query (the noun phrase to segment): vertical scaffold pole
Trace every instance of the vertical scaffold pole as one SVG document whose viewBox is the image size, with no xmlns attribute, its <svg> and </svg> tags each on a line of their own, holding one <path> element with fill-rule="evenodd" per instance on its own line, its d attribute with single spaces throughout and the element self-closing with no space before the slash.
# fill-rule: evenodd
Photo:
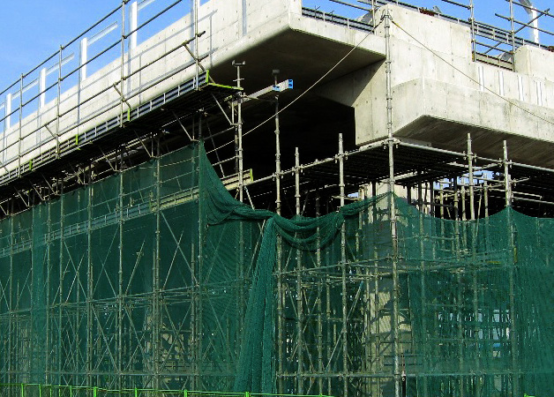
<svg viewBox="0 0 554 397">
<path fill-rule="evenodd" d="M 465 221 L 461 225 L 462 236 L 460 236 L 460 228 L 458 220 L 456 220 L 456 233 L 455 256 L 457 265 L 460 271 L 456 271 L 456 284 L 457 292 L 456 296 L 457 314 L 457 328 L 458 350 L 458 362 L 460 375 L 458 377 L 459 396 L 464 397 L 465 393 L 464 383 L 464 379 L 463 375 L 465 366 L 464 353 L 464 332 L 462 319 L 464 318 L 463 308 L 464 306 L 463 301 L 464 297 L 463 292 L 463 287 L 464 281 L 462 277 L 462 272 L 463 268 L 460 261 L 460 253 L 467 248 L 467 240 L 466 236 L 467 232 L 467 226 Z M 462 184 L 461 188 L 462 220 L 466 221 L 465 200 L 465 188 Z"/>
<path fill-rule="evenodd" d="M 510 163 L 508 157 L 508 150 L 507 143 L 504 139 L 503 144 L 503 159 L 504 177 L 505 199 L 505 207 L 507 208 L 511 207 L 512 201 L 512 197 L 511 180 L 509 170 Z"/>
<path fill-rule="evenodd" d="M 279 345 L 278 349 L 279 363 L 279 393 L 284 393 L 284 361 L 283 338 L 285 337 L 284 328 L 284 314 L 285 298 L 283 284 L 282 248 L 282 241 L 281 236 L 277 235 L 277 278 L 278 300 L 278 333 Z M 276 207 L 276 213 L 281 216 L 281 162 L 280 139 L 279 101 L 279 96 L 275 95 L 275 144 L 276 142 L 275 159 Z M 277 78 L 275 75 L 274 79 L 276 82 Z"/>
<path fill-rule="evenodd" d="M 92 249 L 93 245 L 92 238 L 92 208 L 95 184 L 91 184 L 88 191 L 87 226 L 87 290 L 86 294 L 87 326 L 87 353 L 86 360 L 87 382 L 88 385 L 96 384 L 93 380 L 92 373 L 94 365 L 92 360 L 93 358 L 94 347 L 93 338 L 93 305 L 92 303 L 94 295 L 94 278 L 92 254 Z"/>
<path fill-rule="evenodd" d="M 191 352 L 191 375 L 188 377 L 189 383 L 187 387 L 193 390 L 198 390 L 197 381 L 199 358 L 197 354 L 197 308 L 198 304 L 197 299 L 198 288 L 197 263 L 197 249 L 196 244 L 200 244 L 201 239 L 191 241 L 191 261 L 190 266 L 192 287 L 188 295 L 191 304 L 190 317 L 190 332 L 191 336 L 189 344 L 189 348 Z M 200 233 L 201 227 L 201 210 L 202 197 L 201 182 L 199 161 L 200 155 L 200 141 L 197 145 L 196 153 L 192 157 L 191 162 L 192 186 L 198 187 L 198 202 L 199 206 L 197 231 Z M 196 136 L 195 116 L 193 119 L 193 128 L 192 135 Z"/>
<path fill-rule="evenodd" d="M 430 193 L 430 206 L 429 210 L 432 217 L 434 217 L 436 213 L 436 204 L 435 199 L 436 201 L 434 185 L 434 181 L 430 181 L 428 184 L 428 189 Z"/>
<path fill-rule="evenodd" d="M 457 177 L 452 178 L 452 179 L 453 199 L 453 212 L 454 220 L 458 220 L 459 218 L 459 195 L 458 182 Z"/>
<path fill-rule="evenodd" d="M 468 168 L 469 188 L 470 210 L 470 218 L 472 221 L 475 220 L 475 212 L 474 189 L 474 179 L 473 164 L 472 141 L 471 136 L 468 132 L 467 137 L 467 154 Z"/>
<path fill-rule="evenodd" d="M 232 123 L 235 128 L 235 170 L 238 179 L 237 188 L 239 201 L 244 203 L 244 181 L 243 176 L 244 172 L 243 149 L 243 123 L 242 112 L 243 92 L 239 90 L 237 100 L 233 101 L 232 112 Z M 239 222 L 239 234 L 238 239 L 239 251 L 238 253 L 239 257 L 236 263 L 236 270 L 239 280 L 239 315 L 236 320 L 238 329 L 242 329 L 245 310 L 245 300 L 244 296 L 245 278 L 245 253 L 244 226 L 243 222 Z M 235 82 L 237 87 L 242 88 L 241 67 L 245 66 L 246 62 L 239 62 L 233 61 L 232 64 L 236 69 L 237 75 Z M 237 117 L 235 121 L 235 102 Z"/>
<path fill-rule="evenodd" d="M 276 213 L 281 216 L 281 159 L 280 136 L 280 131 L 279 108 L 279 97 L 280 96 L 276 95 L 275 100 L 275 135 L 276 145 L 275 162 L 276 170 L 275 174 L 276 188 Z"/>
<path fill-rule="evenodd" d="M 277 236 L 277 338 L 278 362 L 277 366 L 278 374 L 278 379 L 277 390 L 279 394 L 283 394 L 285 389 L 284 384 L 284 372 L 285 368 L 284 363 L 284 332 L 284 301 L 282 272 L 283 272 L 281 260 L 282 259 L 281 248 L 281 241 L 280 236 Z"/>
<path fill-rule="evenodd" d="M 199 84 L 200 63 L 199 56 L 199 27 L 198 29 L 199 21 L 199 16 L 200 0 L 193 0 L 193 4 L 194 8 L 193 12 L 194 14 L 194 23 L 195 45 L 195 56 L 196 72 L 195 70 L 196 76 L 196 85 L 198 88 Z"/>
<path fill-rule="evenodd" d="M 60 146 L 59 142 L 60 128 L 60 117 L 61 95 L 62 69 L 63 51 L 63 46 L 60 45 L 59 51 L 58 62 L 58 71 L 57 90 L 56 113 L 56 157 L 59 158 L 60 154 Z"/>
<path fill-rule="evenodd" d="M 191 303 L 190 318 L 190 329 L 191 339 L 189 343 L 189 347 L 191 352 L 192 372 L 188 379 L 189 381 L 188 386 L 193 390 L 197 390 L 196 381 L 196 376 L 198 364 L 198 358 L 196 355 L 196 309 L 197 305 L 196 300 L 196 248 L 194 240 L 191 244 L 191 261 L 190 265 L 191 275 L 191 280 L 193 287 L 189 293 L 188 297 Z M 193 167 L 196 168 L 196 163 L 193 163 Z"/>
<path fill-rule="evenodd" d="M 426 302 L 426 271 L 427 273 L 425 257 L 425 243 L 424 234 L 425 236 L 424 214 L 421 208 L 418 213 L 419 223 L 419 233 L 418 240 L 419 238 L 420 269 L 421 275 L 420 273 L 421 318 L 422 329 L 427 333 Z M 428 358 L 429 353 L 426 342 L 423 346 L 424 366 L 424 371 L 426 371 L 430 364 Z M 422 380 L 423 393 L 423 397 L 428 397 L 428 380 L 425 375 Z"/>
<path fill-rule="evenodd" d="M 162 310 L 160 301 L 161 297 L 160 286 L 161 241 L 161 186 L 162 182 L 160 158 L 161 157 L 160 146 L 158 143 L 156 150 L 156 175 L 155 179 L 156 183 L 156 217 L 155 256 L 153 266 L 153 286 L 152 290 L 153 296 L 153 314 L 154 322 L 153 326 L 154 333 L 153 337 L 155 350 L 154 351 L 154 366 L 155 372 L 154 387 L 159 391 L 160 385 L 160 363 L 162 359 L 161 349 L 162 341 L 161 331 L 162 323 Z"/>
<path fill-rule="evenodd" d="M 19 133 L 18 142 L 18 173 L 19 175 L 22 171 L 21 167 L 22 149 L 22 119 L 23 119 L 22 115 L 23 109 L 22 110 L 23 104 L 23 79 L 24 77 L 22 73 L 20 77 L 19 101 L 19 115 L 18 120 L 19 124 L 18 129 Z"/>
<path fill-rule="evenodd" d="M 371 0 L 371 5 L 372 19 L 373 29 L 375 29 L 376 25 L 375 19 L 376 11 L 376 7 L 375 0 Z"/>
<path fill-rule="evenodd" d="M 490 316 L 491 308 L 482 307 L 478 312 L 478 306 L 480 303 L 480 298 L 483 299 L 483 288 L 479 288 L 475 287 L 474 294 L 474 304 L 477 320 L 475 320 L 476 326 L 474 332 L 475 332 L 475 362 L 479 364 L 476 367 L 476 372 L 481 374 L 477 380 L 481 386 L 485 383 L 485 378 L 480 370 L 480 359 L 478 355 L 482 331 L 488 338 L 493 338 L 493 331 L 490 326 Z M 489 206 L 488 197 L 489 191 L 488 182 L 485 180 L 483 184 L 484 206 L 485 248 L 485 252 L 490 252 L 491 248 L 491 225 L 489 215 Z M 483 393 L 482 386 L 477 391 L 475 397 L 482 397 Z M 486 278 L 480 281 L 481 285 L 488 282 Z M 478 273 L 479 269 L 476 265 L 474 268 L 474 273 Z"/>
<path fill-rule="evenodd" d="M 475 13 L 473 0 L 470 0 L 470 6 L 469 4 L 470 14 L 471 32 L 471 36 L 472 50 L 473 60 L 475 60 L 476 56 L 476 36 L 475 31 L 476 33 L 475 24 L 474 13 Z"/>
<path fill-rule="evenodd" d="M 477 371 L 480 367 L 480 361 L 477 353 L 479 350 L 479 339 L 480 329 L 478 300 L 479 288 L 478 278 L 479 271 L 475 265 L 472 271 L 472 290 L 473 322 L 473 334 L 475 343 L 474 348 L 476 349 L 474 366 Z M 473 155 L 472 148 L 472 143 L 471 134 L 467 133 L 467 150 L 468 172 L 469 185 L 470 207 L 470 217 L 473 222 L 476 218 L 475 210 L 474 187 Z M 478 228 L 476 224 L 472 223 L 469 228 L 472 232 L 472 241 L 475 241 Z M 476 244 L 472 244 L 472 262 L 476 265 Z M 463 344 L 459 340 L 460 345 Z"/>
<path fill-rule="evenodd" d="M 239 201 L 244 203 L 244 180 L 243 175 L 244 171 L 243 130 L 242 105 L 243 99 L 243 92 L 239 90 L 238 94 L 237 107 L 236 134 L 236 164 L 237 168 Z M 239 222 L 239 260 L 236 262 L 238 267 L 237 272 L 240 281 L 239 290 L 239 315 L 237 319 L 237 323 L 238 329 L 243 329 L 244 323 L 244 316 L 246 303 L 244 294 L 245 284 L 245 255 L 244 222 Z M 245 62 L 238 62 L 232 61 L 237 70 L 236 86 L 242 88 L 242 79 L 240 71 L 241 67 L 245 66 Z M 240 340 L 241 344 L 246 342 L 244 340 Z"/>
<path fill-rule="evenodd" d="M 237 162 L 237 166 L 239 198 L 239 202 L 244 202 L 244 184 L 243 175 L 244 171 L 243 156 L 243 130 L 242 107 L 242 91 L 239 91 L 238 95 L 237 108 L 236 136 L 237 146 L 236 152 Z M 243 62 L 238 63 L 233 61 L 233 65 L 237 68 L 237 76 L 236 83 L 237 87 L 241 88 L 241 82 L 242 80 L 240 72 L 240 68 L 246 64 Z"/>
<path fill-rule="evenodd" d="M 196 295 L 197 301 L 197 315 L 196 319 L 197 323 L 196 327 L 197 335 L 196 334 L 197 346 L 196 359 L 201 361 L 203 349 L 203 310 L 201 286 L 203 282 L 203 255 L 204 249 L 203 245 L 206 231 L 204 199 L 199 196 L 198 214 L 199 218 L 198 233 L 199 237 L 197 269 Z M 204 156 L 200 151 L 203 146 L 203 131 L 202 118 L 203 112 L 198 112 L 198 137 L 199 141 L 198 150 L 199 157 L 198 162 L 199 169 L 198 170 L 198 188 L 199 194 L 202 194 L 205 187 L 204 182 Z M 196 365 L 197 373 L 194 374 L 197 379 L 197 387 L 202 387 L 202 382 L 201 365 Z"/>
<path fill-rule="evenodd" d="M 488 218 L 489 216 L 489 211 L 488 192 L 488 182 L 486 181 L 484 181 L 483 189 L 484 201 L 484 214 L 485 218 Z"/>
<path fill-rule="evenodd" d="M 17 298 L 14 299 L 14 257 L 15 237 L 13 209 L 13 201 L 10 202 L 11 209 L 8 220 L 10 229 L 9 242 L 10 242 L 9 284 L 9 310 L 11 314 L 16 311 L 14 307 L 14 301 L 17 302 Z M 17 322 L 12 314 L 8 318 L 9 325 L 8 344 L 8 383 L 15 383 L 15 375 L 14 373 L 17 367 L 15 363 L 15 347 L 17 339 L 16 332 L 16 326 Z M 8 388 L 9 392 L 9 397 L 13 396 L 12 388 Z"/>
<path fill-rule="evenodd" d="M 297 326 L 297 341 L 298 345 L 297 352 L 297 390 L 298 394 L 304 394 L 303 381 L 303 362 L 304 346 L 303 335 L 304 313 L 303 300 L 302 277 L 302 264 L 301 249 L 297 247 L 296 256 L 296 300 L 298 317 Z M 300 169 L 300 163 L 298 146 L 295 149 L 295 169 L 294 173 L 295 179 L 295 212 L 296 216 L 300 216 L 300 179 L 299 175 Z"/>
<path fill-rule="evenodd" d="M 323 320 L 322 316 L 323 312 L 322 298 L 323 292 L 323 287 L 322 278 L 321 276 L 318 283 L 317 314 L 317 338 L 318 360 L 318 372 L 322 375 L 324 366 L 323 359 Z M 321 243 L 320 229 L 318 226 L 317 231 L 317 246 L 318 248 L 316 252 L 316 267 L 319 269 L 322 263 L 320 241 Z M 319 190 L 316 190 L 315 203 L 316 218 L 321 215 L 321 205 L 320 203 L 321 199 Z M 318 390 L 319 394 L 323 394 L 323 377 L 318 377 Z"/>
<path fill-rule="evenodd" d="M 124 115 L 124 100 L 125 102 L 124 93 L 124 78 L 125 56 L 125 42 L 126 8 L 126 3 L 130 0 L 122 0 L 121 5 L 121 21 L 120 54 L 120 116 L 120 126 L 123 126 Z"/>
<path fill-rule="evenodd" d="M 419 212 L 424 212 L 424 202 L 423 197 L 422 184 L 420 180 L 417 184 L 417 205 Z M 419 175 L 422 173 L 419 171 L 416 173 Z M 407 189 L 410 191 L 411 191 L 411 187 Z"/>
<path fill-rule="evenodd" d="M 379 210 L 377 201 L 375 198 L 377 194 L 377 185 L 376 181 L 372 181 L 372 194 L 373 198 L 372 202 L 371 211 L 368 211 L 368 221 L 371 225 L 371 239 L 375 242 L 373 245 L 373 266 L 368 268 L 368 274 L 371 270 L 373 280 L 372 287 L 373 289 L 371 311 L 370 316 L 373 318 L 379 318 L 382 314 L 382 302 L 380 298 L 381 286 L 380 281 L 380 277 L 382 261 L 382 249 L 377 243 L 379 231 L 377 227 L 381 219 L 381 211 Z M 372 321 L 370 324 L 370 332 L 374 337 L 373 345 L 370 353 L 372 358 L 371 363 L 371 372 L 376 373 L 384 368 L 384 358 L 381 350 L 382 346 L 382 334 L 380 321 Z M 378 376 L 375 380 L 371 388 L 373 394 L 380 395 L 381 391 L 382 380 Z"/>
<path fill-rule="evenodd" d="M 278 305 L 277 309 L 278 313 L 278 319 L 279 355 L 279 393 L 284 393 L 284 361 L 283 341 L 284 333 L 284 298 L 285 300 L 283 285 L 282 251 L 282 240 L 280 236 L 277 236 L 277 273 L 278 301 Z M 275 159 L 275 164 L 276 202 L 276 213 L 281 216 L 281 160 L 280 137 L 279 103 L 279 96 L 276 94 L 275 101 L 275 140 L 276 144 Z"/>
<path fill-rule="evenodd" d="M 518 365 L 519 355 L 518 336 L 516 323 L 517 319 L 515 300 L 515 271 L 517 259 L 517 250 L 514 231 L 513 221 L 510 208 L 513 200 L 512 184 L 509 171 L 510 163 L 508 156 L 508 146 L 505 139 L 503 142 L 503 160 L 504 172 L 505 194 L 505 204 L 508 211 L 507 215 L 508 229 L 508 241 L 511 258 L 511 263 L 509 263 L 509 289 L 510 319 L 509 338 L 511 347 L 512 369 L 512 395 L 519 395 L 519 372 Z"/>
<path fill-rule="evenodd" d="M 301 204 L 300 197 L 301 199 L 300 190 L 300 165 L 299 150 L 297 146 L 295 149 L 295 213 L 298 217 L 301 213 Z"/>
<path fill-rule="evenodd" d="M 391 255 L 392 279 L 393 283 L 391 296 L 392 302 L 392 315 L 391 324 L 393 340 L 393 377 L 395 397 L 401 397 L 400 351 L 399 346 L 399 334 L 398 325 L 399 317 L 398 296 L 399 292 L 398 261 L 398 241 L 397 230 L 396 207 L 394 192 L 395 182 L 394 159 L 393 116 L 392 99 L 392 79 L 391 60 L 390 27 L 391 17 L 389 9 L 385 8 L 383 16 L 384 20 L 386 57 L 385 63 L 386 67 L 386 96 L 387 118 L 388 151 L 389 163 L 389 203 L 392 251 Z"/>
<path fill-rule="evenodd" d="M 62 349 L 62 307 L 64 292 L 63 294 L 63 289 L 65 274 L 63 267 L 64 256 L 63 254 L 65 250 L 64 243 L 65 235 L 64 231 L 65 221 L 65 202 L 63 178 L 60 181 L 61 185 L 60 198 L 60 217 L 59 226 L 60 230 L 59 247 L 59 284 L 57 294 L 58 292 L 58 308 L 57 306 L 58 314 L 58 334 L 57 349 L 58 355 L 57 382 L 58 386 L 62 384 L 62 356 L 63 358 Z"/>
<path fill-rule="evenodd" d="M 242 94 L 239 99 L 238 106 L 238 133 L 237 131 L 238 139 L 238 175 L 239 197 L 239 201 L 244 203 L 244 182 L 243 175 L 244 171 L 243 154 L 243 136 L 242 103 Z"/>
<path fill-rule="evenodd" d="M 461 214 L 461 218 L 462 222 L 467 220 L 466 199 L 466 190 L 462 180 L 462 184 L 460 190 L 460 194 Z M 464 223 L 462 227 L 464 232 L 462 238 L 462 240 L 465 244 L 466 240 L 465 229 L 465 225 Z"/>
<path fill-rule="evenodd" d="M 118 275 L 117 311 L 117 319 L 118 329 L 117 344 L 118 348 L 116 368 L 117 374 L 117 383 L 119 390 L 122 390 L 123 384 L 122 374 L 123 372 L 123 355 L 122 357 L 123 349 L 123 268 L 124 264 L 123 253 L 124 220 L 123 218 L 124 190 L 123 167 L 123 152 L 121 152 L 119 170 L 119 217 L 118 221 L 119 227 L 119 252 Z"/>
<path fill-rule="evenodd" d="M 510 33 L 512 49 L 511 53 L 512 57 L 512 67 L 514 71 L 515 69 L 515 61 L 514 57 L 516 48 L 515 39 L 515 22 L 514 13 L 513 0 L 509 0 L 510 12 L 510 22 L 511 28 Z"/>
<path fill-rule="evenodd" d="M 346 276 L 347 272 L 346 255 L 346 226 L 344 221 L 341 227 L 341 243 L 342 293 L 342 334 L 343 366 L 343 371 L 344 389 L 343 393 L 344 397 L 348 397 L 348 383 L 349 379 L 348 374 L 348 335 L 347 330 L 348 326 L 347 289 Z M 345 191 L 344 168 L 344 148 L 343 135 L 339 133 L 339 153 L 338 155 L 339 171 L 340 207 L 344 207 L 345 203 Z"/>
</svg>

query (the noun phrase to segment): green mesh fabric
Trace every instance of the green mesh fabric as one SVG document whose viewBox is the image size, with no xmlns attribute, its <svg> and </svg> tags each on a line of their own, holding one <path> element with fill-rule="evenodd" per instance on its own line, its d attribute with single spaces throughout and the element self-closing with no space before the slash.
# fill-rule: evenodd
<svg viewBox="0 0 554 397">
<path fill-rule="evenodd" d="M 552 252 L 553 220 L 529 218 L 511 210 L 474 222 L 448 221 L 426 216 L 400 198 L 384 195 L 347 205 L 324 217 L 285 219 L 267 211 L 257 211 L 231 198 L 209 163 L 202 147 L 197 144 L 72 192 L 0 222 L 0 383 L 36 383 L 97 386 L 117 390 L 138 388 L 365 395 L 380 396 L 393 395 L 396 386 L 407 396 L 547 396 L 553 375 Z M 391 221 L 392 199 L 397 211 Z"/>
<path fill-rule="evenodd" d="M 471 222 L 446 221 L 424 216 L 400 201 L 399 210 L 402 220 L 399 224 L 399 232 L 402 245 L 400 252 L 406 302 L 405 316 L 412 329 L 411 352 L 414 356 L 412 368 L 406 368 L 414 377 L 413 387 L 421 395 L 434 395 L 448 393 L 458 395 L 465 393 L 482 396 L 503 395 L 546 395 L 554 378 L 551 310 L 552 294 L 551 242 L 553 220 L 530 218 L 509 209 L 489 218 Z"/>
</svg>

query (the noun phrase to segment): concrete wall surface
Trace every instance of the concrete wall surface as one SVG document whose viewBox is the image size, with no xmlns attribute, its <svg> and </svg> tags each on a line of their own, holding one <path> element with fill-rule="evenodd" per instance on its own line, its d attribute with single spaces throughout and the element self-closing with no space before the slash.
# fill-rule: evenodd
<svg viewBox="0 0 554 397">
<path fill-rule="evenodd" d="M 22 121 L 13 116 L 6 118 L 4 132 L 0 141 L 0 160 L 3 166 L 0 170 L 0 174 L 26 163 L 57 145 L 108 120 L 121 115 L 125 116 L 129 105 L 134 107 L 196 76 L 194 60 L 181 44 L 194 37 L 194 23 L 190 13 L 182 18 L 94 73 L 81 79 L 78 84 L 61 93 L 59 103 L 57 97 L 33 109 L 24 108 Z M 254 45 L 288 26 L 291 13 L 301 14 L 301 0 L 269 0 L 262 2 L 251 0 L 209 0 L 199 8 L 199 32 L 206 32 L 199 40 L 197 50 L 194 42 L 189 45 L 192 51 L 207 58 L 202 62 L 207 69 L 232 58 L 247 47 Z M 124 102 L 117 90 L 124 93 Z"/>
<path fill-rule="evenodd" d="M 377 21 L 386 10 L 391 14 L 390 41 L 393 129 L 394 136 L 418 140 L 423 143 L 453 150 L 465 150 L 467 132 L 487 131 L 490 140 L 481 142 L 483 154 L 496 155 L 502 148 L 501 144 L 494 150 L 486 150 L 489 144 L 497 144 L 501 139 L 522 138 L 554 143 L 554 54 L 538 48 L 520 47 L 515 55 L 514 71 L 472 61 L 471 33 L 468 27 L 393 5 L 380 8 Z M 320 87 L 318 94 L 355 108 L 356 144 L 361 145 L 387 138 L 385 62 L 380 62 Z M 547 155 L 535 154 L 531 156 L 518 145 L 509 152 L 513 159 L 542 164 Z M 385 37 L 384 22 L 376 30 L 376 36 Z"/>
<path fill-rule="evenodd" d="M 209 0 L 200 7 L 198 32 L 206 32 L 198 41 L 198 49 L 192 41 L 189 48 L 203 58 L 203 66 L 224 76 L 223 84 L 232 84 L 232 60 L 248 59 L 258 66 L 249 69 L 249 81 L 254 81 L 258 89 L 270 79 L 264 73 L 275 64 L 294 73 L 289 77 L 299 78 L 301 90 L 336 64 L 351 49 L 357 50 L 314 92 L 355 109 L 356 144 L 361 145 L 386 137 L 385 30 L 381 16 L 385 11 L 391 14 L 390 53 L 392 63 L 393 131 L 395 135 L 455 150 L 465 150 L 456 137 L 471 129 L 487 132 L 492 143 L 500 136 L 521 138 L 554 144 L 553 114 L 554 100 L 554 54 L 535 48 L 521 47 L 514 55 L 514 71 L 472 61 L 471 33 L 468 27 L 393 5 L 380 7 L 376 20 L 381 21 L 374 34 L 302 16 L 301 0 Z M 66 90 L 59 97 L 42 104 L 32 111 L 26 110 L 21 121 L 10 120 L 0 142 L 0 174 L 26 163 L 62 142 L 118 116 L 125 117 L 128 107 L 133 108 L 195 76 L 194 60 L 181 44 L 194 37 L 194 24 L 190 13 Z M 513 159 L 521 158 L 524 153 L 511 150 Z M 118 91 L 124 94 L 124 101 Z"/>
</svg>

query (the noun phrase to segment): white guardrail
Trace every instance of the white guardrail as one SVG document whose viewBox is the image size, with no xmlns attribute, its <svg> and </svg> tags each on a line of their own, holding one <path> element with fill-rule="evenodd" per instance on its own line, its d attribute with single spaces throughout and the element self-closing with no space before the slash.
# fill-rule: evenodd
<svg viewBox="0 0 554 397">
<path fill-rule="evenodd" d="M 0 179 L 9 174 L 9 180 L 24 169 L 30 170 L 32 160 L 59 148 L 61 144 L 70 140 L 115 117 L 123 120 L 128 111 L 198 75 L 195 59 L 202 59 L 202 65 L 208 69 L 215 63 L 219 48 L 222 60 L 229 55 L 229 48 L 241 49 L 240 41 L 249 31 L 257 29 L 294 10 L 300 14 L 300 0 L 272 0 L 250 3 L 244 1 L 239 4 L 225 0 L 122 0 L 119 6 L 71 41 L 61 47 L 48 58 L 5 89 L 0 89 Z"/>
<path fill-rule="evenodd" d="M 183 64 L 192 58 L 179 44 L 194 35 L 190 1 L 176 0 L 123 0 L 120 5 L 38 65 L 9 86 L 0 91 L 0 175 L 13 169 L 101 121 L 126 111 L 128 106 L 139 101 L 143 95 L 154 95 L 156 90 L 151 83 L 171 71 L 171 64 Z M 143 87 L 150 87 L 150 93 L 144 92 Z M 162 63 L 170 68 L 158 69 Z M 170 46 L 179 48 L 172 52 Z"/>
</svg>

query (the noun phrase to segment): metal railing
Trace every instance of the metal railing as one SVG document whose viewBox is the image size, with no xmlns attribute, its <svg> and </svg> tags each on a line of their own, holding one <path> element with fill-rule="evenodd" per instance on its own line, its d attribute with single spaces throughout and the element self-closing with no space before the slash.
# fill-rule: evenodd
<svg viewBox="0 0 554 397">
<path fill-rule="evenodd" d="M 49 384 L 17 383 L 10 384 L 0 384 L 0 397 L 111 397 L 109 396 L 120 397 L 124 396 L 133 397 L 333 397 L 320 394 L 315 395 L 301 394 L 275 394 L 265 393 L 243 392 L 201 391 L 161 389 L 139 388 L 110 389 L 93 386 L 47 385 Z"/>
<path fill-rule="evenodd" d="M 497 21 L 504 23 L 504 27 L 476 20 L 476 0 L 453 1 L 449 0 L 441 0 L 447 4 L 448 11 L 452 12 L 455 16 L 444 13 L 437 5 L 431 9 L 416 5 L 417 0 L 410 2 L 391 0 L 303 0 L 303 15 L 337 24 L 351 28 L 372 31 L 376 25 L 375 14 L 379 8 L 388 4 L 393 4 L 420 12 L 469 27 L 472 35 L 472 49 L 475 60 L 498 65 L 507 68 L 513 68 L 513 55 L 516 49 L 524 45 L 529 45 L 554 51 L 554 30 L 549 27 L 554 27 L 554 15 L 549 9 L 541 10 L 528 4 L 528 0 L 504 0 L 508 3 L 510 14 L 506 16 L 496 13 Z M 527 39 L 521 36 L 530 32 L 541 32 L 542 38 L 540 42 L 533 41 L 539 35 L 534 33 L 533 38 Z M 527 23 L 523 21 L 517 11 L 529 14 L 531 18 Z M 545 22 L 546 28 L 536 26 L 539 19 Z M 460 10 L 465 10 L 466 16 L 458 17 Z M 482 1 L 486 7 L 491 7 L 487 2 Z"/>
<path fill-rule="evenodd" d="M 75 37 L 29 71 L 20 75 L 19 79 L 0 89 L 0 173 L 9 172 L 20 167 L 26 156 L 49 143 L 48 149 L 55 145 L 59 149 L 61 136 L 89 122 L 109 110 L 123 114 L 129 109 L 128 98 L 141 92 L 141 87 L 130 87 L 130 78 L 152 66 L 153 62 L 145 65 L 138 59 L 143 46 L 151 51 L 149 40 L 162 30 L 192 13 L 191 2 L 180 0 L 122 0 L 120 5 Z M 182 50 L 182 44 L 178 48 L 168 49 L 156 60 L 160 60 L 178 50 Z M 91 111 L 91 105 L 99 100 L 102 104 L 97 111 Z M 182 41 L 195 35 L 191 28 Z M 110 82 L 98 84 L 102 80 Z"/>
</svg>

